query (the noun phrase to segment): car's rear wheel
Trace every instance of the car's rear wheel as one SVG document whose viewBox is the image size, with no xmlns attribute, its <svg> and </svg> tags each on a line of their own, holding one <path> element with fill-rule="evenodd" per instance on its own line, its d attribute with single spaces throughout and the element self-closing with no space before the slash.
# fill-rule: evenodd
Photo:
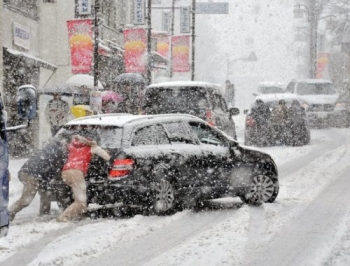
<svg viewBox="0 0 350 266">
<path fill-rule="evenodd" d="M 158 215 L 166 215 L 175 212 L 176 206 L 175 188 L 174 183 L 166 179 L 162 179 L 158 181 L 157 181 L 152 184 L 152 208 L 154 212 Z"/>
<path fill-rule="evenodd" d="M 246 203 L 252 205 L 260 205 L 267 202 L 271 203 L 271 202 L 275 201 L 279 191 L 279 185 L 278 180 L 272 177 L 265 174 L 261 174 L 257 175 L 252 178 L 252 182 L 250 187 L 250 191 L 240 198 Z"/>
</svg>

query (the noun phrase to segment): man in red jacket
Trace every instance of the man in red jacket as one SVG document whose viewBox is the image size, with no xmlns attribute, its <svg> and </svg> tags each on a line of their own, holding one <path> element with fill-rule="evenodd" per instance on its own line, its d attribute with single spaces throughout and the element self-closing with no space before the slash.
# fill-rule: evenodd
<svg viewBox="0 0 350 266">
<path fill-rule="evenodd" d="M 87 207 L 86 186 L 85 179 L 91 159 L 93 154 L 96 154 L 103 158 L 104 160 L 109 161 L 110 157 L 107 152 L 97 145 L 96 141 L 89 140 L 81 136 L 75 135 L 71 141 L 68 146 L 68 156 L 67 160 L 62 169 L 61 176 L 64 182 L 72 188 L 74 198 L 74 202 L 56 219 L 60 222 L 65 222 L 73 219 L 78 217 L 86 211 Z"/>
</svg>

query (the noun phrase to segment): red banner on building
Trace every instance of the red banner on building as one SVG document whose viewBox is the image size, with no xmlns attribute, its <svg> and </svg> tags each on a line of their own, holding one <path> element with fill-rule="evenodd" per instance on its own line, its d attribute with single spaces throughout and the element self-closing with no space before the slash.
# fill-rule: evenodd
<svg viewBox="0 0 350 266">
<path fill-rule="evenodd" d="M 147 44 L 146 40 L 147 40 L 146 29 L 125 29 L 124 32 L 124 45 L 125 71 L 128 73 L 142 73 L 146 71 L 147 55 Z"/>
<path fill-rule="evenodd" d="M 173 72 L 189 72 L 190 70 L 189 57 L 189 51 L 190 37 L 188 36 L 174 36 L 171 38 L 172 48 L 172 66 Z"/>
<path fill-rule="evenodd" d="M 86 73 L 90 73 L 92 69 L 93 57 L 93 23 L 92 19 L 77 19 L 73 20 L 67 21 L 68 32 L 69 42 L 71 54 L 71 65 L 73 74 Z"/>
<path fill-rule="evenodd" d="M 153 37 L 156 41 L 156 52 L 158 53 L 167 59 L 169 58 L 170 46 L 169 42 L 169 38 L 168 34 L 162 33 L 152 33 L 152 39 Z"/>
<path fill-rule="evenodd" d="M 326 70 L 328 66 L 329 62 L 329 53 L 327 52 L 318 52 L 317 58 L 317 62 L 316 77 L 318 79 L 326 78 L 325 75 L 327 75 Z"/>
</svg>

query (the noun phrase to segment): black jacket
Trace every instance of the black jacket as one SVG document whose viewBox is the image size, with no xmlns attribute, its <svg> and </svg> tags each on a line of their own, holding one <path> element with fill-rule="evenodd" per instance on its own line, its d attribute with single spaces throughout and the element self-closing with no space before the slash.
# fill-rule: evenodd
<svg viewBox="0 0 350 266">
<path fill-rule="evenodd" d="M 38 150 L 33 153 L 22 167 L 20 170 L 21 171 L 34 177 L 41 181 L 45 182 L 49 182 L 53 179 L 59 178 L 63 166 L 67 157 L 67 149 L 66 145 L 61 142 L 56 138 L 51 138 L 49 142 L 45 144 L 45 146 Z"/>
</svg>

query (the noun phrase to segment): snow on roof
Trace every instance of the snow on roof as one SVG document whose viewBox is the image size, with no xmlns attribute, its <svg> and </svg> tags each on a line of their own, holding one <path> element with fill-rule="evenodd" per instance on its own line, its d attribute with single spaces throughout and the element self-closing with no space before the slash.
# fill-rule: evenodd
<svg viewBox="0 0 350 266">
<path fill-rule="evenodd" d="M 163 82 L 155 84 L 148 86 L 148 88 L 170 87 L 184 87 L 188 86 L 205 87 L 213 87 L 218 88 L 218 89 L 222 87 L 220 84 L 216 84 L 207 82 L 197 81 L 170 81 L 168 82 Z"/>
<path fill-rule="evenodd" d="M 188 119 L 205 122 L 199 118 L 195 116 L 184 114 L 172 114 L 150 115 L 143 115 L 121 114 L 115 113 L 117 114 L 104 114 L 84 117 L 75 119 L 67 123 L 66 125 L 107 125 L 119 127 L 123 127 L 126 124 L 135 122 L 136 123 L 142 121 L 157 121 L 178 120 L 176 119 L 183 120 L 183 119 L 188 120 Z"/>
</svg>

